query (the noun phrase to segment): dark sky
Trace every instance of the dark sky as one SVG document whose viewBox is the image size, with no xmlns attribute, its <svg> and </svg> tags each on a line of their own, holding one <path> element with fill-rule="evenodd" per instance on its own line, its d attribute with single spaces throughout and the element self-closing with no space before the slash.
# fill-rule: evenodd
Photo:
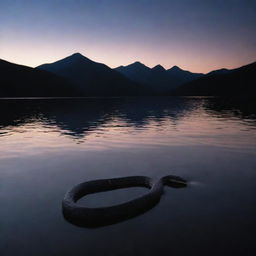
<svg viewBox="0 0 256 256">
<path fill-rule="evenodd" d="M 192 71 L 204 72 L 223 67 L 232 68 L 256 61 L 256 0 L 120 0 L 7 0 L 0 0 L 0 58 L 31 66 L 35 66 L 47 62 L 51 62 L 76 52 L 80 53 L 96 61 L 105 63 L 111 67 L 128 64 L 138 60 L 151 67 L 160 63 L 167 68 L 176 65 Z"/>
</svg>

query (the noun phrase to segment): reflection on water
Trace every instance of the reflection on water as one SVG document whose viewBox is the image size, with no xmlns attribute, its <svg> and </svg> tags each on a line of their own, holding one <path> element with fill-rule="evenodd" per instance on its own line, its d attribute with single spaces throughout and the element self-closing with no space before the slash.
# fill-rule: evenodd
<svg viewBox="0 0 256 256">
<path fill-rule="evenodd" d="M 243 108 L 239 108 L 240 105 L 233 105 L 226 101 L 210 98 L 162 98 L 153 100 L 149 98 L 139 99 L 132 99 L 113 98 L 109 99 L 64 99 L 0 100 L 1 111 L 0 130 L 1 143 L 6 149 L 18 151 L 12 145 L 18 143 L 23 147 L 29 147 L 33 154 L 35 148 L 46 148 L 53 150 L 61 145 L 67 147 L 73 147 L 74 143 L 83 145 L 79 147 L 90 150 L 117 147 L 128 147 L 137 143 L 139 147 L 158 145 L 193 145 L 197 144 L 220 145 L 235 148 L 245 147 L 254 149 L 255 143 L 255 113 L 246 112 L 245 104 L 242 104 Z M 248 109 L 252 112 L 251 104 Z"/>
<path fill-rule="evenodd" d="M 4 207 L 0 214 L 0 239 L 5 242 L 0 246 L 5 255 L 88 255 L 168 255 L 170 245 L 174 255 L 214 255 L 224 253 L 223 255 L 255 255 L 252 235 L 256 226 L 254 221 L 256 200 L 254 198 L 256 183 L 256 105 L 254 101 L 240 100 L 228 100 L 212 98 L 166 98 L 128 98 L 46 99 L 0 100 L 0 178 L 2 182 L 0 186 L 0 199 Z M 65 222 L 61 215 L 60 202 L 67 189 L 83 180 L 90 179 L 132 175 L 147 175 L 153 177 L 159 177 L 168 174 L 176 174 L 190 180 L 190 186 L 182 191 L 168 190 L 158 206 L 146 214 L 121 224 L 94 230 L 80 229 Z M 138 196 L 143 191 L 134 189 L 127 189 L 120 193 L 110 192 L 104 196 L 94 195 L 83 201 L 92 206 L 110 204 Z"/>
</svg>

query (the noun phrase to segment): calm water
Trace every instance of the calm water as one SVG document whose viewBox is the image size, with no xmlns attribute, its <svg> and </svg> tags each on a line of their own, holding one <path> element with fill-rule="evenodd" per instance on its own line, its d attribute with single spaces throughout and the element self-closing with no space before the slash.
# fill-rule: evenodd
<svg viewBox="0 0 256 256">
<path fill-rule="evenodd" d="M 211 98 L 112 98 L 108 99 L 40 99 L 0 100 L 0 255 L 8 256 L 94 255 L 98 256 L 129 255 L 200 255 L 240 255 L 247 256 L 256 255 L 256 195 L 256 118 L 255 103 L 246 101 L 228 101 Z M 145 175 L 157 178 L 170 174 L 181 176 L 189 181 L 189 186 L 184 189 L 165 188 L 165 193 L 157 206 L 145 214 L 118 224 L 94 229 L 77 227 L 64 220 L 61 210 L 61 201 L 67 189 L 85 180 L 133 175 Z M 81 203 L 94 207 L 119 203 L 138 196 L 146 191 L 141 188 L 131 188 L 122 190 L 92 195 L 83 199 Z"/>
</svg>

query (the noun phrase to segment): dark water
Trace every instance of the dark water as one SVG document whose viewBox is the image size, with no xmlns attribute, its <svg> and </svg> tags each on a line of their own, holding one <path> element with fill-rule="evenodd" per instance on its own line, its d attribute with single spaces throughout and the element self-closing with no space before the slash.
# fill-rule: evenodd
<svg viewBox="0 0 256 256">
<path fill-rule="evenodd" d="M 256 255 L 256 195 L 256 119 L 255 102 L 246 100 L 234 101 L 210 98 L 113 98 L 109 99 L 46 99 L 0 100 L 0 254 L 4 256 L 101 255 L 200 255 L 240 255 L 247 256 Z M 85 180 L 133 175 L 145 175 L 157 178 L 169 174 L 179 175 L 189 181 L 189 186 L 184 189 L 165 188 L 165 193 L 157 206 L 143 215 L 115 225 L 92 229 L 77 227 L 64 220 L 61 210 L 61 201 L 67 189 Z M 92 195 L 80 202 L 93 207 L 119 203 L 145 193 L 143 189 L 129 189 Z"/>
</svg>

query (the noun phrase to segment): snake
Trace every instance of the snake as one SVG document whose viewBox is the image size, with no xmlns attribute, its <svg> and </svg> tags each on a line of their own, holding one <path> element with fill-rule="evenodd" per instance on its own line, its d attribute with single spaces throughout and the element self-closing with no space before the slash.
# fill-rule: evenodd
<svg viewBox="0 0 256 256">
<path fill-rule="evenodd" d="M 170 175 L 155 180 L 146 176 L 132 176 L 116 178 L 92 180 L 75 185 L 74 187 L 67 191 L 62 201 L 62 211 L 65 219 L 75 225 L 93 227 L 102 226 L 112 224 L 129 219 L 143 213 L 152 208 L 159 202 L 164 190 L 165 185 L 175 188 L 186 187 L 188 182 L 181 177 Z M 79 204 L 78 200 L 86 195 L 101 192 L 124 188 L 128 188 L 130 187 L 145 187 L 149 189 L 148 192 L 132 200 L 116 205 L 104 207 L 90 208 Z"/>
</svg>

